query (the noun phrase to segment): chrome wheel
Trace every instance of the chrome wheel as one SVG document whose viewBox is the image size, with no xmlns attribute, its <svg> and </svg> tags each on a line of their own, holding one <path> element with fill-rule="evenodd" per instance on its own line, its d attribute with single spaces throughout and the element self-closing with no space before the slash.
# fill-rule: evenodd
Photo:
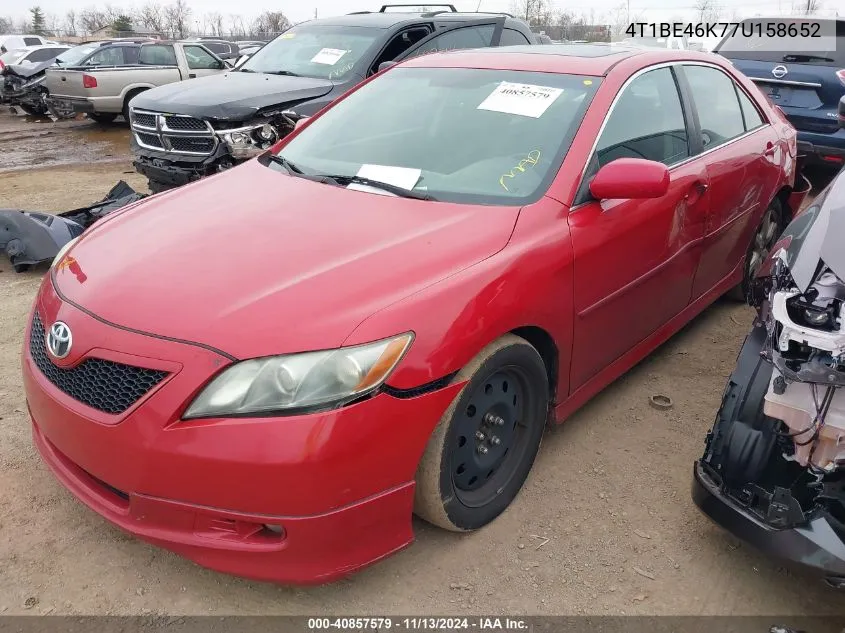
<svg viewBox="0 0 845 633">
<path fill-rule="evenodd" d="M 769 206 L 754 238 L 748 264 L 747 276 L 749 280 L 753 279 L 766 259 L 772 247 L 776 241 L 780 230 L 779 215 L 773 206 Z"/>
</svg>

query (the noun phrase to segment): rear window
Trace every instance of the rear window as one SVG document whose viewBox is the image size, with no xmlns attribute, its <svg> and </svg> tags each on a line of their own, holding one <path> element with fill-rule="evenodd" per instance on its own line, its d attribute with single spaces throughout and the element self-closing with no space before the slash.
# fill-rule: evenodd
<svg viewBox="0 0 845 633">
<path fill-rule="evenodd" d="M 800 29 L 802 24 L 810 28 L 814 22 L 831 22 L 827 20 L 809 18 L 807 19 L 784 19 L 746 20 L 741 23 L 746 26 L 747 32 L 753 31 L 753 35 L 749 37 L 743 35 L 740 27 L 733 36 L 728 36 L 721 41 L 714 50 L 728 59 L 743 59 L 775 63 L 800 63 L 829 66 L 839 68 L 845 67 L 845 21 L 836 19 L 836 31 L 835 46 L 830 46 L 828 50 L 819 50 L 807 51 L 800 36 L 793 38 L 782 38 L 784 45 L 777 51 L 771 50 L 771 38 L 767 36 L 766 30 L 783 23 L 787 28 L 792 24 Z M 788 45 L 794 39 L 794 46 Z"/>
<path fill-rule="evenodd" d="M 139 63 L 145 65 L 177 65 L 176 55 L 172 46 L 166 45 L 147 45 L 141 47 L 139 55 Z"/>
<path fill-rule="evenodd" d="M 41 39 L 37 37 L 24 37 L 23 39 L 26 46 L 37 46 L 43 43 Z"/>
</svg>

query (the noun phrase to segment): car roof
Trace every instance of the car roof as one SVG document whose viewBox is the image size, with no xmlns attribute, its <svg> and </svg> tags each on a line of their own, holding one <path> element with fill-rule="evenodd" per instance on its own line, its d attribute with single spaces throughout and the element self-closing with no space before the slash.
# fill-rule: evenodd
<svg viewBox="0 0 845 633">
<path fill-rule="evenodd" d="M 717 57 L 711 54 L 685 50 L 635 48 L 606 44 L 547 44 L 532 46 L 511 46 L 449 51 L 420 56 L 406 61 L 401 66 L 418 67 L 439 67 L 470 68 L 560 73 L 595 76 L 603 76 L 622 61 L 637 57 L 641 67 L 665 62 L 682 61 L 712 61 Z"/>
<path fill-rule="evenodd" d="M 307 21 L 298 25 L 366 27 L 385 29 L 390 29 L 399 25 L 430 22 L 434 20 L 441 20 L 445 19 L 464 22 L 475 19 L 505 17 L 509 25 L 521 21 L 505 14 L 489 13 L 476 13 L 454 12 L 449 11 L 430 13 L 390 11 L 386 12 L 358 12 L 345 15 Z"/>
</svg>

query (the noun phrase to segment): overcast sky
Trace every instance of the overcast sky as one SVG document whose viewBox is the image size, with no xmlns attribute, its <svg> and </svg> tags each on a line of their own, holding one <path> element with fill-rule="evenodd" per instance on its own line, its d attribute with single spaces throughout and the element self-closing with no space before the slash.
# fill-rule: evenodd
<svg viewBox="0 0 845 633">
<path fill-rule="evenodd" d="M 377 10 L 383 2 L 372 0 L 187 0 L 193 10 L 193 18 L 200 18 L 204 13 L 217 12 L 227 16 L 237 11 L 247 20 L 267 9 L 282 11 L 294 22 L 314 18 L 315 9 L 321 18 L 361 10 Z M 72 7 L 78 12 L 86 6 L 110 4 L 114 6 L 130 8 L 143 4 L 143 0 L 35 0 L 11 2 L 4 2 L 5 8 L 0 8 L 0 15 L 16 14 L 16 18 L 25 17 L 27 7 L 37 4 L 46 12 L 63 15 Z M 664 21 L 679 18 L 690 20 L 694 18 L 696 0 L 630 0 L 631 16 L 641 14 L 646 21 Z M 789 13 L 795 0 L 716 0 L 723 9 L 722 19 Z M 596 18 L 618 6 L 623 0 L 553 0 L 554 6 L 589 15 L 592 9 Z M 481 10 L 496 11 L 510 11 L 514 6 L 512 0 L 481 0 Z M 841 14 L 845 14 L 845 0 L 821 0 L 822 14 L 832 15 L 838 6 Z M 459 10 L 475 11 L 478 6 L 478 0 L 452 0 Z M 408 2 L 412 0 L 394 0 L 398 2 Z M 168 0 L 158 0 L 164 3 Z"/>
</svg>

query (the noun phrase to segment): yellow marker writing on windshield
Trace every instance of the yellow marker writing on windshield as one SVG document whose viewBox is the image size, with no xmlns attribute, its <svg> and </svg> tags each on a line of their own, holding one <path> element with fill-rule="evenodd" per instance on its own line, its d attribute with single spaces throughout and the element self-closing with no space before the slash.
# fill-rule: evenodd
<svg viewBox="0 0 845 633">
<path fill-rule="evenodd" d="M 518 164 L 507 173 L 502 175 L 500 178 L 499 183 L 506 191 L 509 191 L 505 181 L 506 178 L 515 178 L 517 172 L 524 173 L 527 167 L 535 165 L 538 163 L 541 154 L 540 150 L 533 150 L 528 153 L 526 158 L 520 160 Z"/>
</svg>

